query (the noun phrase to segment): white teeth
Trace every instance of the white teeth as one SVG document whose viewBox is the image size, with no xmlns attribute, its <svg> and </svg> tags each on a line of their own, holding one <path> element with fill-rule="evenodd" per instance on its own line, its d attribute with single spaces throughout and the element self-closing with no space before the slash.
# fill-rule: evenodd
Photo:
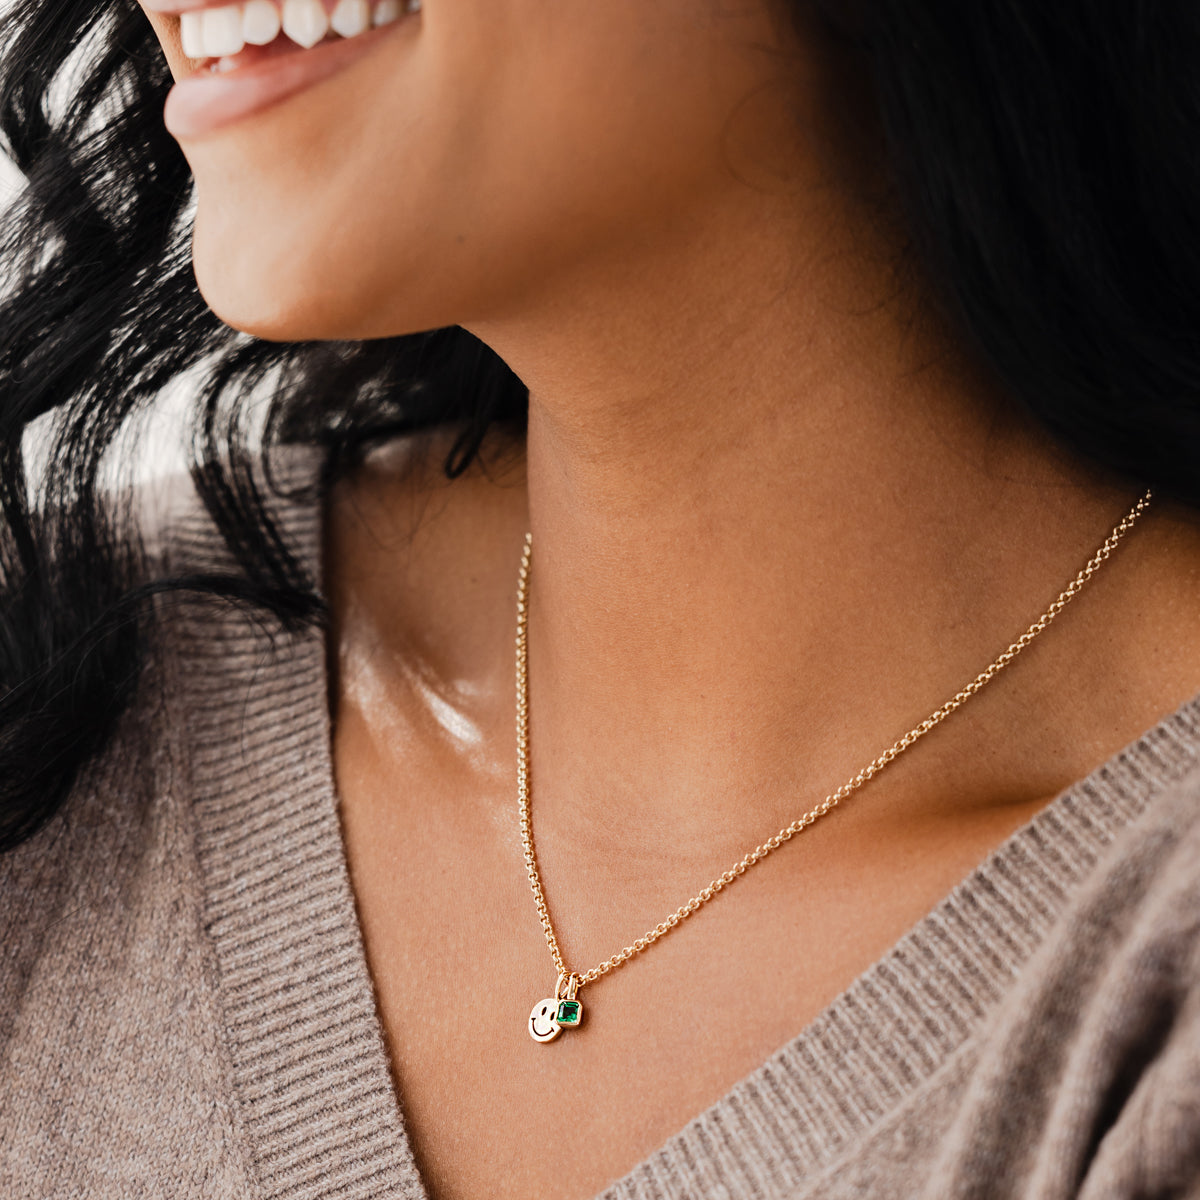
<svg viewBox="0 0 1200 1200">
<path fill-rule="evenodd" d="M 201 31 L 205 55 L 209 57 L 231 56 L 237 53 L 244 47 L 241 6 L 236 4 L 203 9 Z"/>
<path fill-rule="evenodd" d="M 293 41 L 305 48 L 310 48 L 322 39 L 328 31 L 329 23 L 328 17 L 320 0 L 285 0 L 282 13 L 282 27 L 285 34 Z"/>
<path fill-rule="evenodd" d="M 343 37 L 353 37 L 370 28 L 371 22 L 370 8 L 368 0 L 339 0 L 330 17 L 330 24 L 334 31 Z"/>
<path fill-rule="evenodd" d="M 202 11 L 192 10 L 181 14 L 180 31 L 183 54 L 189 58 L 196 59 L 207 57 L 204 47 L 204 43 L 202 31 L 203 17 Z"/>
<path fill-rule="evenodd" d="M 266 45 L 275 39 L 281 28 L 281 19 L 279 10 L 271 0 L 248 0 L 242 7 L 242 31 L 245 42 L 255 45 Z"/>
<path fill-rule="evenodd" d="M 322 41 L 331 28 L 341 38 L 355 37 L 370 28 L 389 24 L 407 13 L 419 13 L 422 8 L 422 0 L 377 0 L 372 9 L 371 0 L 338 0 L 331 15 L 327 15 L 322 0 L 283 0 L 282 13 L 274 0 L 245 0 L 245 3 L 191 10 L 180 15 L 180 35 L 183 53 L 191 59 L 232 59 L 247 45 L 264 46 L 275 40 L 281 29 L 291 41 L 306 49 Z M 222 63 L 217 69 L 221 71 L 234 69 L 234 63 Z"/>
<path fill-rule="evenodd" d="M 400 0 L 379 0 L 374 9 L 372 23 L 376 27 L 396 21 L 402 14 Z"/>
</svg>

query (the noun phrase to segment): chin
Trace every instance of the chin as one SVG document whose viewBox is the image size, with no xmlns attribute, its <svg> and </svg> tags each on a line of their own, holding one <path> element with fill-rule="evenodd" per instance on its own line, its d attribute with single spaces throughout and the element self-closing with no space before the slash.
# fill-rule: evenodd
<svg viewBox="0 0 1200 1200">
<path fill-rule="evenodd" d="M 367 336 L 346 310 L 345 300 L 334 292 L 323 292 L 310 285 L 292 290 L 283 283 L 270 288 L 243 286 L 220 266 L 211 271 L 204 268 L 202 258 L 197 258 L 194 262 L 196 282 L 205 304 L 226 325 L 238 331 L 267 341 L 286 342 L 317 340 L 351 340 Z"/>
<path fill-rule="evenodd" d="M 376 265 L 379 261 L 357 249 L 337 251 L 338 247 L 286 235 L 286 231 L 261 229 L 245 237 L 208 221 L 198 211 L 192 246 L 193 268 L 199 292 L 208 307 L 226 326 L 266 341 L 358 340 L 412 333 L 455 322 L 436 319 L 426 288 L 398 289 L 394 282 L 407 274 L 355 269 L 353 263 Z"/>
</svg>

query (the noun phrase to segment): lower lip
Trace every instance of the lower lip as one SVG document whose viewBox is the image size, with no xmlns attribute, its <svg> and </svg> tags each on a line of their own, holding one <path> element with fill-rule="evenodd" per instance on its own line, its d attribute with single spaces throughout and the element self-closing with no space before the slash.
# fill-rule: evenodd
<svg viewBox="0 0 1200 1200">
<path fill-rule="evenodd" d="M 313 85 L 347 67 L 368 53 L 397 28 L 408 24 L 401 19 L 353 37 L 324 42 L 307 50 L 300 49 L 220 74 L 203 68 L 175 83 L 168 94 L 164 110 L 164 121 L 167 131 L 178 140 L 193 140 L 207 135 Z"/>
</svg>

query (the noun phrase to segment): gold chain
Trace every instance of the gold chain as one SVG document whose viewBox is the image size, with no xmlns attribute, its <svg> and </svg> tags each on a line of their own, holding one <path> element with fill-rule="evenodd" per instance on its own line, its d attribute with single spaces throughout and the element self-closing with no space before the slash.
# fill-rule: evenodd
<svg viewBox="0 0 1200 1200">
<path fill-rule="evenodd" d="M 526 535 L 519 576 L 516 643 L 517 739 L 517 768 L 520 823 L 526 869 L 544 934 L 561 983 L 571 980 L 578 986 L 593 982 L 640 953 L 684 921 L 746 871 L 830 811 L 947 718 L 1009 665 L 1031 642 L 1049 626 L 1103 564 L 1150 506 L 1152 494 L 1148 490 L 1119 522 L 1099 549 L 1041 616 L 970 683 L 812 809 L 746 854 L 742 859 L 645 934 L 581 976 L 567 969 L 554 931 L 537 865 L 530 812 L 528 709 L 528 587 L 532 547 L 532 532 Z"/>
</svg>

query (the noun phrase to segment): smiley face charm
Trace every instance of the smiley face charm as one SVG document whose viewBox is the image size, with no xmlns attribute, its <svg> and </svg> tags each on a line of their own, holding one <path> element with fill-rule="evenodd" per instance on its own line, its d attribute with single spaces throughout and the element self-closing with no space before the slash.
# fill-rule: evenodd
<svg viewBox="0 0 1200 1200">
<path fill-rule="evenodd" d="M 580 980 L 575 974 L 564 974 L 559 977 L 554 996 L 538 1002 L 530 1013 L 529 1026 L 530 1035 L 536 1042 L 543 1043 L 554 1040 L 564 1028 L 577 1028 L 582 1021 L 583 1007 L 577 996 Z"/>
<path fill-rule="evenodd" d="M 535 1005 L 530 1015 L 529 1026 L 530 1035 L 536 1042 L 545 1043 L 554 1040 L 562 1030 L 557 1018 L 559 1000 L 547 997 Z"/>
</svg>

